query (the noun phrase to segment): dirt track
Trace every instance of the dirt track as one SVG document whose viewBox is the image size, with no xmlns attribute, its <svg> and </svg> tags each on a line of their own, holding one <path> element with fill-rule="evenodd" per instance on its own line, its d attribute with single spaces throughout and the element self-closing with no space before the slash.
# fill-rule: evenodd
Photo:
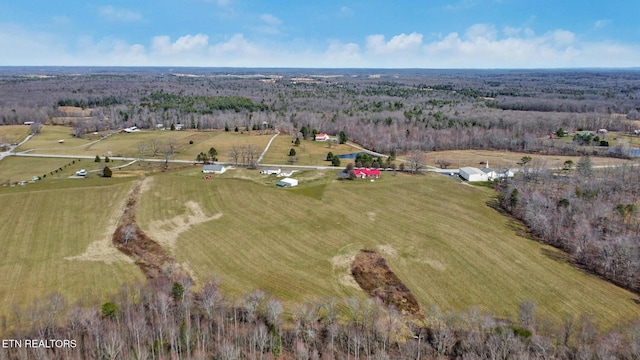
<svg viewBox="0 0 640 360">
<path fill-rule="evenodd" d="M 372 297 L 379 298 L 387 305 L 395 308 L 404 315 L 413 316 L 419 316 L 421 312 L 418 302 L 407 286 L 400 280 L 390 268 L 384 258 L 379 254 L 370 250 L 363 250 L 355 256 L 352 266 L 352 273 L 356 281 L 364 291 Z"/>
<path fill-rule="evenodd" d="M 191 277 L 162 246 L 148 236 L 138 227 L 135 217 L 135 208 L 140 195 L 141 189 L 143 182 L 139 182 L 131 191 L 128 198 L 127 204 L 112 238 L 112 242 L 116 248 L 131 258 L 140 268 L 146 276 L 148 280 L 159 281 L 168 281 L 172 282 L 180 280 L 192 282 Z"/>
</svg>

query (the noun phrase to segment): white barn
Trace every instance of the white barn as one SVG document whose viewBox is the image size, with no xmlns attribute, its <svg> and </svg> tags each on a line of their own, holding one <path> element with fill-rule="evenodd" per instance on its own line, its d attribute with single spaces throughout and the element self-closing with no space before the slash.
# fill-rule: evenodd
<svg viewBox="0 0 640 360">
<path fill-rule="evenodd" d="M 215 174 L 220 174 L 224 173 L 227 169 L 223 166 L 219 165 L 205 165 L 203 168 L 202 172 L 206 174 L 214 173 Z"/>
<path fill-rule="evenodd" d="M 483 181 L 487 181 L 490 179 L 489 178 L 488 174 L 477 168 L 471 167 L 464 167 L 459 169 L 459 175 L 464 179 L 470 182 Z"/>
<path fill-rule="evenodd" d="M 298 185 L 298 181 L 297 179 L 289 178 L 285 178 L 276 184 L 276 186 L 281 187 L 293 187 Z"/>
</svg>

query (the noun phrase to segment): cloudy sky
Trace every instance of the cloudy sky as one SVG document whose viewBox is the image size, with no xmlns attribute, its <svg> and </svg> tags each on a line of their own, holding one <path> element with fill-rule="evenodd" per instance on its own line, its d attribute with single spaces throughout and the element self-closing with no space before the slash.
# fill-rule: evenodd
<svg viewBox="0 0 640 360">
<path fill-rule="evenodd" d="M 0 2 L 0 66 L 48 65 L 91 66 L 313 67 L 380 68 L 565 68 L 588 67 L 640 67 L 640 0 L 454 0 L 341 0 L 143 0 L 79 1 L 21 0 Z"/>
</svg>

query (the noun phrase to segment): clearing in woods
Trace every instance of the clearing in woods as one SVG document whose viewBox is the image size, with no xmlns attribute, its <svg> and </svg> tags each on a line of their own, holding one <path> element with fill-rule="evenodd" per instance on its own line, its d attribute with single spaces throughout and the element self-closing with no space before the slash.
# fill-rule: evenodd
<svg viewBox="0 0 640 360">
<path fill-rule="evenodd" d="M 514 317 L 524 299 L 534 301 L 539 307 L 539 317 L 561 318 L 567 315 L 591 314 L 599 323 L 607 324 L 639 317 L 638 296 L 585 273 L 555 256 L 559 251 L 517 234 L 519 225 L 489 206 L 492 192 L 488 189 L 461 185 L 445 177 L 433 174 L 422 176 L 388 175 L 374 182 L 328 180 L 321 197 L 304 196 L 304 183 L 297 189 L 281 189 L 266 184 L 253 174 L 258 171 L 237 169 L 205 181 L 196 169 L 154 176 L 150 189 L 143 193 L 137 211 L 138 223 L 145 232 L 168 231 L 188 222 L 190 226 L 181 228 L 172 252 L 179 263 L 187 263 L 197 279 L 220 278 L 222 288 L 232 296 L 241 296 L 258 288 L 290 304 L 330 297 L 367 297 L 350 277 L 350 261 L 364 248 L 379 250 L 400 280 L 411 290 L 423 310 L 437 304 L 443 311 L 458 311 L 476 308 L 506 317 Z M 328 171 L 326 177 L 336 176 Z"/>
</svg>

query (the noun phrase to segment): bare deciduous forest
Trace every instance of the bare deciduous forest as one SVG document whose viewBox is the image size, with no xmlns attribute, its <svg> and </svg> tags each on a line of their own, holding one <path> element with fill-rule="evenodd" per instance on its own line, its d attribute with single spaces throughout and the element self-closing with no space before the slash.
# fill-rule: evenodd
<svg viewBox="0 0 640 360">
<path fill-rule="evenodd" d="M 536 305 L 525 300 L 520 306 L 517 322 L 509 322 L 475 310 L 460 314 L 444 313 L 433 307 L 420 319 L 408 319 L 374 301 L 351 298 L 340 302 L 332 298 L 321 302 L 301 304 L 286 310 L 281 303 L 258 290 L 241 298 L 227 299 L 212 281 L 193 293 L 188 282 L 157 282 L 149 284 L 133 284 L 124 288 L 113 300 L 104 304 L 99 310 L 65 304 L 61 296 L 54 294 L 33 305 L 21 320 L 28 329 L 12 332 L 13 338 L 36 339 L 76 339 L 75 346 L 52 350 L 16 348 L 0 353 L 12 358 L 84 359 L 154 358 L 235 359 L 419 359 L 428 358 L 495 359 L 530 358 L 539 359 L 598 359 L 602 358 L 635 359 L 640 355 L 640 322 L 622 324 L 614 329 L 606 331 L 599 330 L 588 315 L 578 318 L 568 317 L 554 321 L 536 318 Z M 63 322 L 55 322 L 61 317 L 65 318 Z"/>
<path fill-rule="evenodd" d="M 72 124 L 75 135 L 134 126 L 146 128 L 182 126 L 196 130 L 273 129 L 305 139 L 318 132 L 344 136 L 368 149 L 387 154 L 407 155 L 416 150 L 484 149 L 529 152 L 514 179 L 495 183 L 501 208 L 524 222 L 534 237 L 564 250 L 574 264 L 635 292 L 640 292 L 640 220 L 637 203 L 640 198 L 640 175 L 633 165 L 599 169 L 592 166 L 589 156 L 629 156 L 627 152 L 609 150 L 608 144 L 582 141 L 552 141 L 565 132 L 604 130 L 631 133 L 638 128 L 634 121 L 640 119 L 640 72 L 628 70 L 485 70 L 349 70 L 97 68 L 0 68 L 0 124 Z M 127 286 L 99 309 L 67 304 L 56 294 L 33 305 L 14 326 L 1 329 L 13 338 L 77 338 L 78 346 L 72 349 L 41 349 L 41 353 L 16 349 L 0 353 L 0 358 L 46 358 L 67 359 L 106 358 L 327 359 L 456 358 L 463 359 L 560 358 L 587 359 L 615 358 L 636 359 L 640 357 L 640 321 L 628 322 L 603 331 L 587 316 L 552 320 L 537 318 L 534 303 L 522 302 L 517 323 L 476 311 L 458 314 L 441 313 L 437 308 L 427 309 L 420 319 L 409 319 L 375 301 L 355 299 L 339 300 L 329 299 L 285 309 L 281 303 L 258 290 L 239 299 L 228 299 L 212 281 L 196 291 L 187 280 L 180 282 L 159 281 Z M 584 155 L 576 164 L 566 163 L 564 170 L 551 169 L 535 159 L 536 154 Z M 72 113 L 66 107 L 84 109 Z"/>
<path fill-rule="evenodd" d="M 57 123 L 71 122 L 78 128 L 76 134 L 136 125 L 141 128 L 151 128 L 157 125 L 181 124 L 192 129 L 255 128 L 272 127 L 293 134 L 309 129 L 299 135 L 311 136 L 312 130 L 334 134 L 344 131 L 350 139 L 371 150 L 388 153 L 394 150 L 401 154 L 416 149 L 431 151 L 454 149 L 500 149 L 516 151 L 574 154 L 584 151 L 573 143 L 543 141 L 545 137 L 561 128 L 568 131 L 605 129 L 616 131 L 631 131 L 635 127 L 626 121 L 640 118 L 639 85 L 640 72 L 632 71 L 561 71 L 365 70 L 304 70 L 155 69 L 63 68 L 38 77 L 39 69 L 17 68 L 10 71 L 4 70 L 0 83 L 0 124 L 19 124 L 25 121 L 48 122 L 53 118 L 59 119 Z M 84 122 L 77 122 L 60 106 L 76 106 L 90 111 Z"/>
</svg>

